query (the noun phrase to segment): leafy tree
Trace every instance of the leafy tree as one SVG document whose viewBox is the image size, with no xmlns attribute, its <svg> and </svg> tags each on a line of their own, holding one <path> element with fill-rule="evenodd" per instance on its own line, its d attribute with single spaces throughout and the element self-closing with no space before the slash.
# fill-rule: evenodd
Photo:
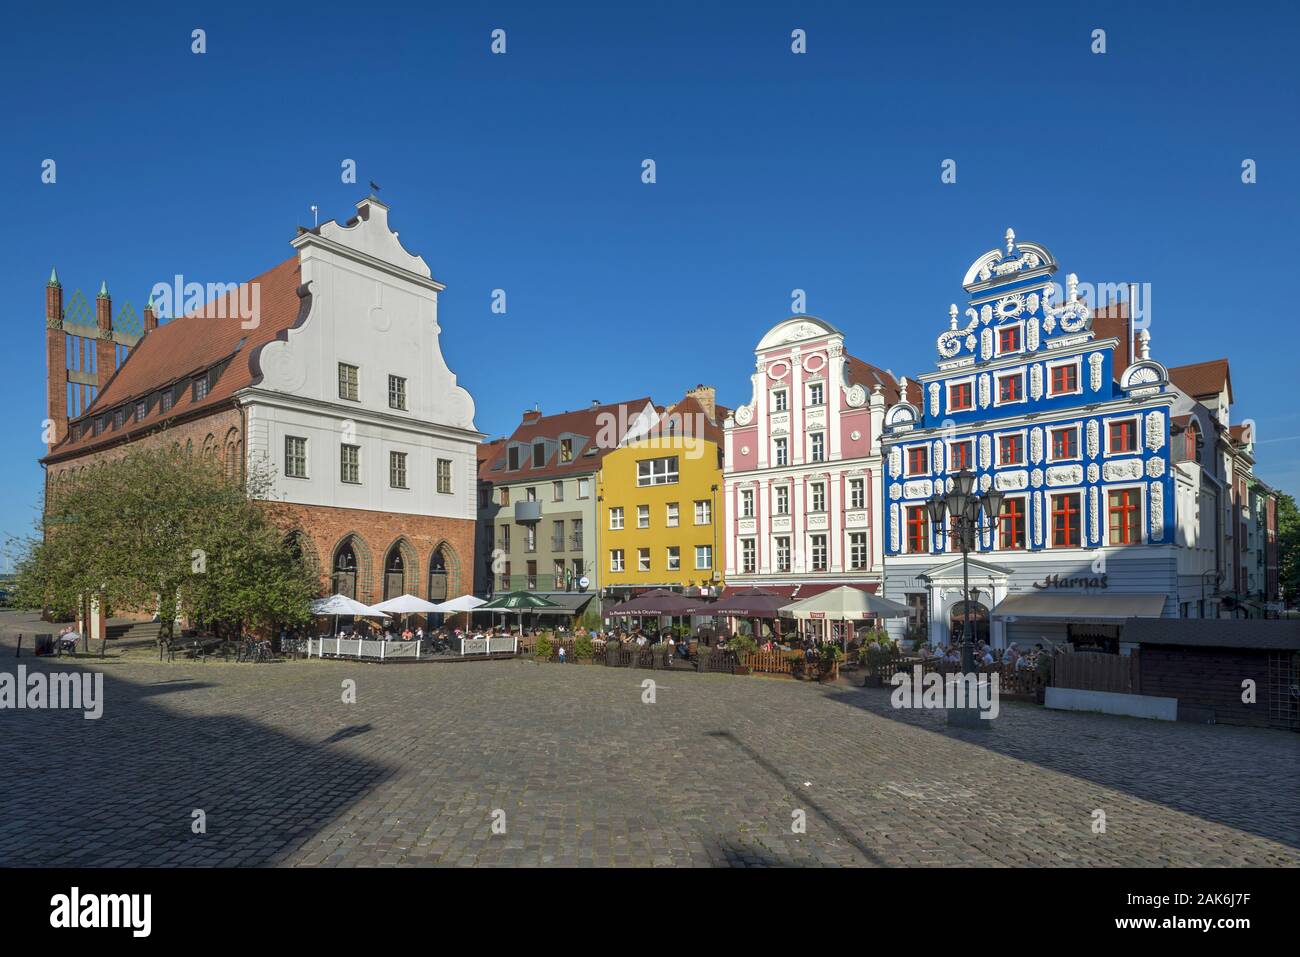
<svg viewBox="0 0 1300 957">
<path fill-rule="evenodd" d="M 176 448 L 129 449 L 121 458 L 94 466 L 49 486 L 37 536 L 18 542 L 16 597 L 26 607 L 47 607 L 61 616 L 71 614 L 83 596 L 104 595 L 105 611 L 156 609 L 168 628 L 178 616 L 255 627 L 304 622 L 310 617 L 308 606 L 319 585 L 315 574 L 285 542 L 272 517 L 273 503 L 256 501 L 269 485 L 269 474 L 257 473 L 246 482 L 228 475 L 217 460 Z"/>
<path fill-rule="evenodd" d="M 1277 500 L 1278 545 L 1279 563 L 1279 582 L 1283 596 L 1289 601 L 1294 600 L 1300 592 L 1300 511 L 1293 496 L 1279 492 Z"/>
</svg>

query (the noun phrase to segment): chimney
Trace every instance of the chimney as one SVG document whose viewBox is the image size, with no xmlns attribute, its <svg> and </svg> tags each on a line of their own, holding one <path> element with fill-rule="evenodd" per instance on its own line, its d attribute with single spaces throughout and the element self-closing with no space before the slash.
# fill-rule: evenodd
<svg viewBox="0 0 1300 957">
<path fill-rule="evenodd" d="M 699 384 L 693 389 L 687 392 L 687 396 L 695 398 L 704 410 L 710 422 L 716 422 L 717 415 L 716 410 L 716 391 L 715 387 Z"/>
<path fill-rule="evenodd" d="M 593 399 L 591 403 L 592 408 L 599 408 L 601 404 L 600 399 Z"/>
<path fill-rule="evenodd" d="M 151 293 L 143 312 L 143 325 L 144 333 L 147 334 L 156 329 L 158 324 Z"/>
<path fill-rule="evenodd" d="M 96 297 L 96 321 L 98 329 L 98 338 L 96 342 L 96 370 L 98 391 L 102 391 L 116 370 L 116 346 L 113 336 L 112 313 L 112 301 L 106 287 L 106 282 L 102 282 L 100 290 Z"/>
<path fill-rule="evenodd" d="M 538 407 L 536 407 L 530 410 L 525 410 L 523 414 L 522 421 L 525 424 L 539 421 L 542 416 Z"/>
<path fill-rule="evenodd" d="M 53 267 L 46 288 L 46 348 L 47 370 L 47 415 L 52 427 L 47 434 L 47 448 L 51 448 L 65 436 L 68 418 L 67 387 L 67 360 L 63 319 L 62 286 Z"/>
</svg>

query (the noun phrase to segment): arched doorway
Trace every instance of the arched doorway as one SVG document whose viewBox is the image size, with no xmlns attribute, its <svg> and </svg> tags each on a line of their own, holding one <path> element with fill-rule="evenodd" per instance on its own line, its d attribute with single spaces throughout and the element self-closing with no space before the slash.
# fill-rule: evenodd
<svg viewBox="0 0 1300 957">
<path fill-rule="evenodd" d="M 443 547 L 439 546 L 433 553 L 430 560 L 428 596 L 428 600 L 434 602 L 442 602 L 453 596 L 448 596 L 448 576 L 446 556 Z"/>
<path fill-rule="evenodd" d="M 357 561 L 355 552 L 350 541 L 342 544 L 335 553 L 333 564 L 333 592 L 355 599 L 357 595 Z"/>
<path fill-rule="evenodd" d="M 384 601 L 393 598 L 403 595 L 405 588 L 405 562 L 399 546 L 395 544 L 390 550 L 385 560 L 384 579 Z"/>
<path fill-rule="evenodd" d="M 972 629 L 972 639 L 977 645 L 980 641 L 989 642 L 989 612 L 988 607 L 977 601 L 969 602 L 970 609 L 969 622 Z M 964 629 L 967 622 L 966 601 L 958 601 L 952 607 L 950 613 L 950 639 L 953 644 L 958 644 L 964 641 Z"/>
</svg>

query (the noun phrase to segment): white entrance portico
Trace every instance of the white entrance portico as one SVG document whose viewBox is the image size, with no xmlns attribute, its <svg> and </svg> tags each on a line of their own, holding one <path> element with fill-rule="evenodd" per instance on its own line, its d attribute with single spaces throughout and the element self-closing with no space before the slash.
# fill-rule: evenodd
<svg viewBox="0 0 1300 957">
<path fill-rule="evenodd" d="M 958 621 L 964 620 L 963 563 L 960 557 L 923 572 L 918 577 L 927 584 L 928 596 L 928 639 L 935 648 L 951 644 L 955 637 L 952 625 L 954 611 Z M 982 637 L 987 622 L 989 644 L 996 648 L 1005 647 L 1004 624 L 998 619 L 990 619 L 989 610 L 997 606 L 1006 596 L 1009 576 L 1013 569 L 971 557 L 967 563 L 972 605 L 972 618 L 976 626 L 976 637 Z"/>
</svg>

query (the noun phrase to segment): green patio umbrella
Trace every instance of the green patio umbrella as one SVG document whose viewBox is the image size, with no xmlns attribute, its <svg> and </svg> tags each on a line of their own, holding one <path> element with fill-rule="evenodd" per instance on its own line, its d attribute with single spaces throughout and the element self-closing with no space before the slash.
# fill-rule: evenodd
<svg viewBox="0 0 1300 957">
<path fill-rule="evenodd" d="M 549 607 L 558 607 L 557 603 L 537 594 L 524 591 L 516 591 L 507 593 L 496 597 L 484 604 L 477 606 L 476 611 L 492 611 L 515 612 L 519 617 L 519 629 L 522 636 L 522 613 L 533 609 Z"/>
</svg>

